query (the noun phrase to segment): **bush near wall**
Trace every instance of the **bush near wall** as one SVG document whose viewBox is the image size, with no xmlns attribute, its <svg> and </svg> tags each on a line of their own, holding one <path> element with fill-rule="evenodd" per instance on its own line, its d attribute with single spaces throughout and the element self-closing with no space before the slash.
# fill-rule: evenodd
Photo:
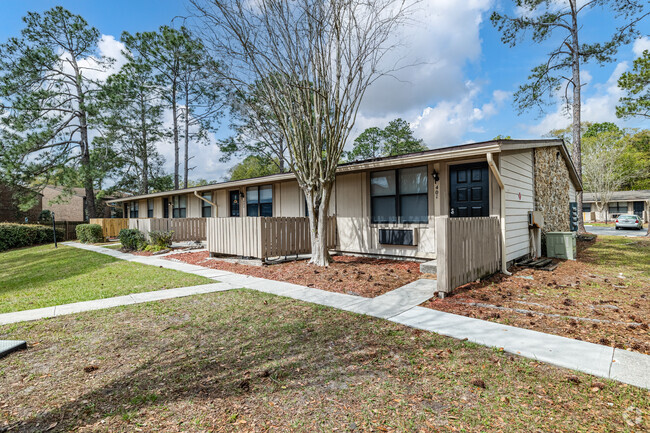
<svg viewBox="0 0 650 433">
<path fill-rule="evenodd" d="M 127 250 L 139 250 L 143 248 L 146 244 L 145 238 L 144 234 L 137 229 L 121 229 L 119 233 L 119 239 L 121 243 L 123 248 Z"/>
<path fill-rule="evenodd" d="M 104 242 L 104 238 L 102 228 L 102 226 L 95 224 L 81 224 L 76 226 L 75 230 L 76 232 L 77 238 L 80 242 L 87 243 L 95 243 Z"/>
<path fill-rule="evenodd" d="M 9 223 L 0 223 L 0 251 L 4 251 L 9 249 L 54 242 L 54 236 L 52 228 L 47 226 Z M 57 240 L 64 240 L 64 230 L 56 228 L 56 232 Z"/>
</svg>

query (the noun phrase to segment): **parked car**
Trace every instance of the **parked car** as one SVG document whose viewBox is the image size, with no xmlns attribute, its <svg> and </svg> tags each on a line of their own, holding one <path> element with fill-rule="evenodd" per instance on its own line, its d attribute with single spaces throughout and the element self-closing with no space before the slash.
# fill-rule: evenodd
<svg viewBox="0 0 650 433">
<path fill-rule="evenodd" d="M 622 228 L 629 229 L 635 229 L 640 230 L 643 228 L 643 224 L 641 220 L 637 215 L 629 214 L 622 214 L 624 215 L 619 215 L 616 219 L 615 227 L 617 231 Z"/>
</svg>

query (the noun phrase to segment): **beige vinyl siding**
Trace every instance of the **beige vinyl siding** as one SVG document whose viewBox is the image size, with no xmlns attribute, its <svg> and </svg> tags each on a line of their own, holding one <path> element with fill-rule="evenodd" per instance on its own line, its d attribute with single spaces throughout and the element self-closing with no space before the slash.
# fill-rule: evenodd
<svg viewBox="0 0 650 433">
<path fill-rule="evenodd" d="M 217 206 L 216 205 L 215 213 L 214 217 L 229 217 L 228 190 L 219 190 L 214 192 L 213 199 Z"/>
<path fill-rule="evenodd" d="M 336 204 L 337 225 L 339 237 L 339 250 L 344 252 L 411 257 L 430 258 L 435 258 L 434 216 L 433 211 L 434 207 L 433 182 L 431 178 L 428 179 L 429 197 L 429 216 L 430 224 L 371 224 L 370 199 L 369 184 L 370 172 L 362 172 L 337 176 L 334 197 Z M 414 227 L 418 232 L 418 246 L 392 246 L 379 244 L 379 228 L 409 229 Z M 432 166 L 427 166 L 428 172 L 431 172 Z"/>
<path fill-rule="evenodd" d="M 500 172 L 504 183 L 506 194 L 506 257 L 507 261 L 529 254 L 530 246 L 528 223 L 528 212 L 534 210 L 533 158 L 531 150 L 502 153 L 500 160 Z"/>
<path fill-rule="evenodd" d="M 274 189 L 274 201 L 277 203 L 273 206 L 278 211 L 276 216 L 287 217 L 297 217 L 304 216 L 304 208 L 302 192 L 297 182 L 283 182 L 276 185 Z"/>
</svg>

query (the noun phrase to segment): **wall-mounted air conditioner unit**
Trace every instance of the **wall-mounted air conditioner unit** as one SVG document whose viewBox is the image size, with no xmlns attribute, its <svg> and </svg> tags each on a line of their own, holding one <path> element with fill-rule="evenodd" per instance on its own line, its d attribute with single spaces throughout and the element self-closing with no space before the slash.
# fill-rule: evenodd
<svg viewBox="0 0 650 433">
<path fill-rule="evenodd" d="M 418 231 L 416 227 L 411 229 L 379 229 L 379 243 L 386 245 L 399 245 L 414 246 L 418 245 Z"/>
</svg>

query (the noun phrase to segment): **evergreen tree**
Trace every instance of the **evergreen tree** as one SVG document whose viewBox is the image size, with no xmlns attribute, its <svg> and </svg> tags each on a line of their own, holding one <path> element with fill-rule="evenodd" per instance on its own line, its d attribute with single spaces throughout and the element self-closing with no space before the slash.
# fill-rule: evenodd
<svg viewBox="0 0 650 433">
<path fill-rule="evenodd" d="M 94 114 L 89 108 L 99 88 L 97 76 L 111 65 L 112 59 L 101 56 L 96 46 L 101 33 L 82 18 L 58 6 L 42 14 L 30 12 L 23 19 L 25 25 L 19 37 L 13 37 L 0 46 L 0 112 L 2 152 L 1 161 L 4 181 L 32 192 L 32 197 L 24 196 L 24 200 L 29 200 L 57 174 L 62 180 L 70 179 L 77 180 L 77 176 L 63 175 L 72 168 L 77 169 L 86 193 L 86 211 L 89 218 L 97 215 L 94 189 L 96 185 L 91 159 L 91 145 L 89 141 L 88 124 Z"/>
</svg>

